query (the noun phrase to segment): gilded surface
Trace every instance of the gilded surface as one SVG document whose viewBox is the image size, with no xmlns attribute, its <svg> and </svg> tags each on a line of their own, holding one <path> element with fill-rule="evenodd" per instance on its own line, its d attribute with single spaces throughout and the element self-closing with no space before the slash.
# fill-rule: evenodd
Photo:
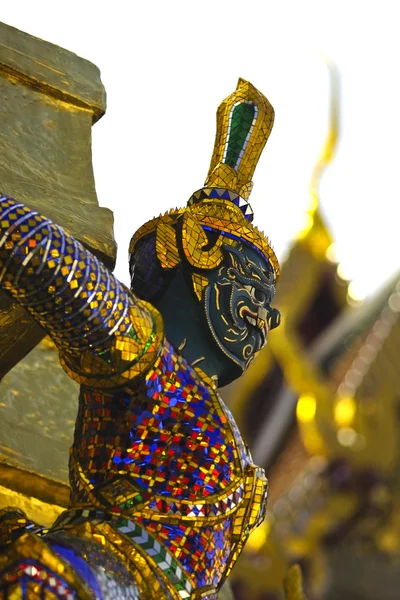
<svg viewBox="0 0 400 600">
<path fill-rule="evenodd" d="M 274 119 L 274 110 L 268 100 L 251 84 L 243 79 L 239 79 L 237 90 L 222 102 L 217 111 L 217 132 L 214 149 L 207 178 L 204 187 L 220 187 L 237 192 L 242 198 L 247 199 L 252 189 L 252 179 L 258 160 L 272 130 Z M 240 121 L 247 122 L 250 126 L 247 131 L 243 132 L 244 143 L 239 139 L 232 141 L 232 132 L 240 128 Z M 242 118 L 237 118 L 238 113 Z"/>
<path fill-rule="evenodd" d="M 59 354 L 53 343 L 43 341 L 3 378 L 0 384 L 0 461 L 19 468 L 24 469 L 67 484 L 68 480 L 68 454 L 72 439 L 77 410 L 77 399 L 80 387 L 64 373 L 59 364 Z M 29 492 L 34 495 L 34 489 Z"/>
<path fill-rule="evenodd" d="M 16 197 L 63 225 L 95 252 L 99 254 L 108 266 L 114 265 L 116 249 L 112 228 L 112 213 L 107 209 L 98 207 L 91 161 L 91 125 L 105 112 L 105 94 L 96 66 L 65 50 L 0 23 L 0 117 L 1 123 L 0 190 Z M 45 334 L 20 307 L 11 306 L 0 292 L 0 377 L 19 361 Z"/>
</svg>

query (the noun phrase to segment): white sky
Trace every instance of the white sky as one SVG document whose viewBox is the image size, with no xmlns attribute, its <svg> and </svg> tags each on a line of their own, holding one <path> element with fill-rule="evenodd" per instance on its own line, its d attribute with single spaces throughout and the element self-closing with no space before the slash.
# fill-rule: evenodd
<svg viewBox="0 0 400 600">
<path fill-rule="evenodd" d="M 203 185 L 213 148 L 216 106 L 235 89 L 238 76 L 248 79 L 268 97 L 276 111 L 275 127 L 254 176 L 255 186 L 251 199 L 257 225 L 271 237 L 278 255 L 282 258 L 306 210 L 309 177 L 325 136 L 328 110 L 328 79 L 322 56 L 328 56 L 339 68 L 342 84 L 342 132 L 336 160 L 324 176 L 321 187 L 322 211 L 336 239 L 339 259 L 360 293 L 371 294 L 399 267 L 399 225 L 400 41 L 397 1 L 291 1 L 159 0 L 76 1 L 15 0 L 1 4 L 0 19 L 6 23 L 68 49 L 95 63 L 101 70 L 108 97 L 108 112 L 93 128 L 93 159 L 99 203 L 114 210 L 119 254 L 116 275 L 128 283 L 127 248 L 131 235 L 144 221 L 172 207 L 185 205 L 191 193 Z"/>
</svg>

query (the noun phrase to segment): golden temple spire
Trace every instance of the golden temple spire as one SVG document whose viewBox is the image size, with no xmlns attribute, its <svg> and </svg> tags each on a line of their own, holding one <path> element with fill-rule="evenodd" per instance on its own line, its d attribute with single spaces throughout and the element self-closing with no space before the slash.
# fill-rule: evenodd
<svg viewBox="0 0 400 600">
<path fill-rule="evenodd" d="M 322 149 L 314 167 L 310 180 L 309 187 L 309 204 L 306 214 L 303 226 L 296 236 L 298 240 L 301 240 L 308 245 L 313 254 L 322 258 L 328 249 L 333 244 L 333 239 L 319 211 L 319 187 L 321 178 L 325 170 L 331 163 L 335 155 L 339 134 L 339 78 L 336 66 L 331 61 L 326 61 L 330 80 L 330 101 L 329 122 L 328 129 Z"/>
<path fill-rule="evenodd" d="M 339 75 L 335 64 L 329 61 L 325 61 L 329 72 L 330 84 L 330 103 L 329 126 L 325 141 L 320 154 L 313 171 L 310 182 L 310 193 L 315 195 L 318 203 L 319 191 L 319 185 L 322 174 L 332 161 L 335 155 L 339 134 L 339 114 L 340 102 Z"/>
</svg>

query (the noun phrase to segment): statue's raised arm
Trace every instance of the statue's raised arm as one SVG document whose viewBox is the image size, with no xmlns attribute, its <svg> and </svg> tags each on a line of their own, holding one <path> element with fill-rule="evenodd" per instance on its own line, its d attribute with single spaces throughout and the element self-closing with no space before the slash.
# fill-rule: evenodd
<svg viewBox="0 0 400 600">
<path fill-rule="evenodd" d="M 11 198 L 0 196 L 0 285 L 18 302 L 27 309 L 53 339 L 61 353 L 61 360 L 68 373 L 82 383 L 104 387 L 114 387 L 129 379 L 154 362 L 163 336 L 161 319 L 156 317 L 157 311 L 134 297 L 91 252 L 84 248 L 82 244 L 54 223 Z"/>
</svg>

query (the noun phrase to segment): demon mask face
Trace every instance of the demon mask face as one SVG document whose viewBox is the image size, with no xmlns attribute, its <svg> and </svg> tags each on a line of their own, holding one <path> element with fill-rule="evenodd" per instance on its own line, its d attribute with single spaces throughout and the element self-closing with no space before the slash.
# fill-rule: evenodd
<svg viewBox="0 0 400 600">
<path fill-rule="evenodd" d="M 148 225 L 143 226 L 132 246 L 131 265 L 136 273 L 131 287 L 140 297 L 153 303 L 163 315 L 166 335 L 179 349 L 184 349 L 185 358 L 208 372 L 216 374 L 220 385 L 225 385 L 240 376 L 266 342 L 267 332 L 277 326 L 280 321 L 279 311 L 270 307 L 275 291 L 275 283 L 279 275 L 279 265 L 267 239 L 255 228 L 240 220 L 236 212 L 237 208 L 227 201 L 220 203 L 214 200 L 208 204 L 202 204 L 200 213 L 195 212 L 196 208 L 178 212 L 174 220 L 174 215 L 161 216 L 151 224 L 157 235 L 148 235 Z M 220 230 L 210 227 L 209 222 L 214 225 L 216 208 L 220 214 L 218 223 Z M 201 225 L 201 219 L 212 211 L 212 219 Z"/>
<path fill-rule="evenodd" d="M 209 283 L 203 293 L 203 303 L 209 329 L 214 339 L 222 352 L 242 370 L 246 369 L 258 351 L 265 345 L 268 331 L 279 325 L 280 319 L 279 310 L 270 308 L 275 291 L 273 270 L 263 257 L 253 249 L 243 243 L 237 246 L 227 245 L 222 248 L 225 259 L 218 269 L 214 270 L 208 274 Z"/>
</svg>

